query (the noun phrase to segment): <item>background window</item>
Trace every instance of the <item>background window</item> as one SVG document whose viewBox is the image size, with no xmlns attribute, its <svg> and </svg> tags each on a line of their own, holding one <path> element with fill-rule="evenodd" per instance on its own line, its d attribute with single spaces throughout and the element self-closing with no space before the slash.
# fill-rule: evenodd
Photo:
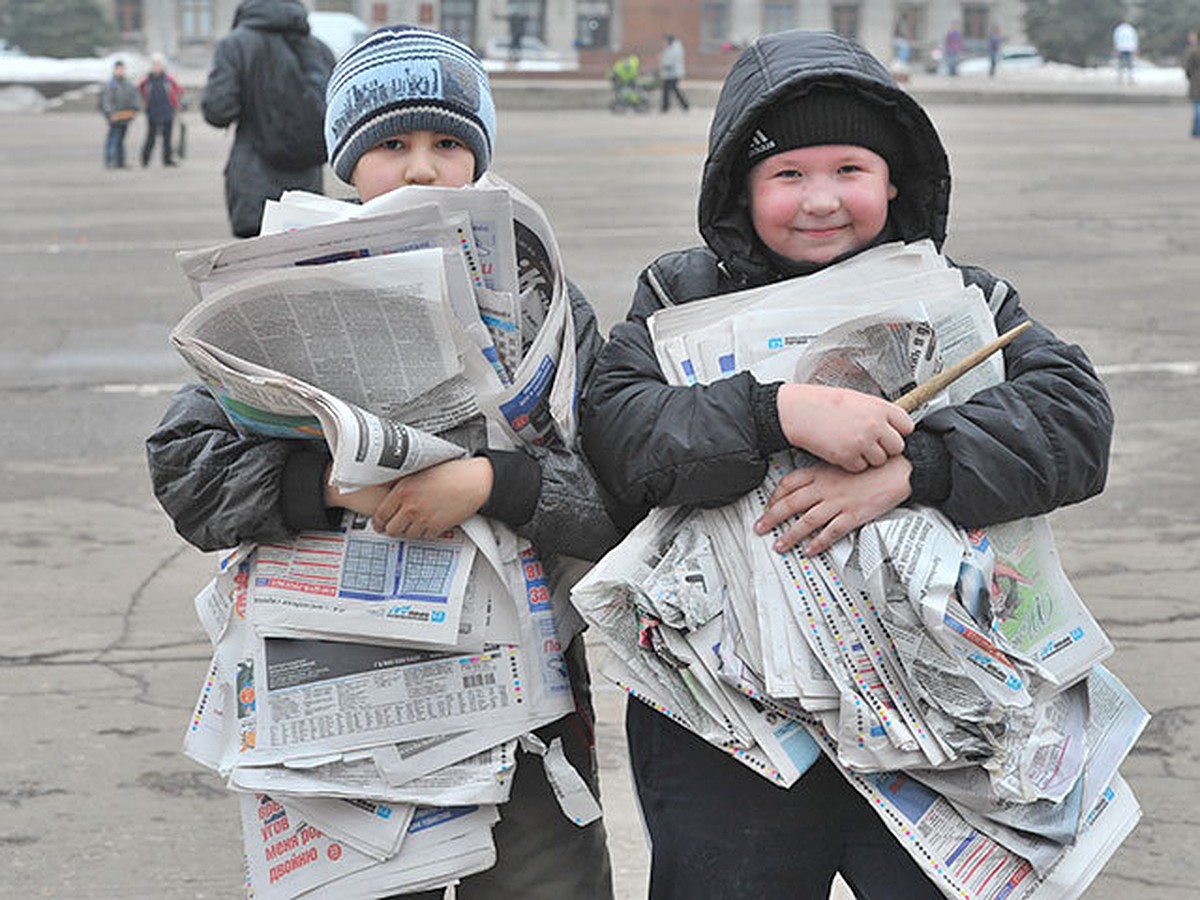
<svg viewBox="0 0 1200 900">
<path fill-rule="evenodd" d="M 475 46 L 476 0 L 444 0 L 441 4 L 441 24 L 439 30 L 469 46 Z"/>
<path fill-rule="evenodd" d="M 582 49 L 607 49 L 610 42 L 611 16 L 611 0 L 581 0 L 577 3 L 576 30 L 576 45 Z"/>
<path fill-rule="evenodd" d="M 714 2 L 708 0 L 701 5 L 700 34 L 701 50 L 707 52 L 713 52 L 721 49 L 722 45 L 729 41 L 730 27 L 730 19 L 729 2 Z"/>
<path fill-rule="evenodd" d="M 185 39 L 204 39 L 213 37 L 214 27 L 214 17 L 213 0 L 180 0 L 180 34 Z"/>
<path fill-rule="evenodd" d="M 857 39 L 859 35 L 859 3 L 835 3 L 832 7 L 832 22 L 833 30 L 846 37 Z"/>
<path fill-rule="evenodd" d="M 118 0 L 116 7 L 116 24 L 119 31 L 124 33 L 142 32 L 143 20 L 142 0 Z"/>
<path fill-rule="evenodd" d="M 797 26 L 797 15 L 796 4 L 787 0 L 767 0 L 763 7 L 763 33 L 772 33 L 791 29 Z"/>
<path fill-rule="evenodd" d="M 986 41 L 989 22 L 989 11 L 987 6 L 982 4 L 963 4 L 963 35 L 965 40 Z"/>
</svg>

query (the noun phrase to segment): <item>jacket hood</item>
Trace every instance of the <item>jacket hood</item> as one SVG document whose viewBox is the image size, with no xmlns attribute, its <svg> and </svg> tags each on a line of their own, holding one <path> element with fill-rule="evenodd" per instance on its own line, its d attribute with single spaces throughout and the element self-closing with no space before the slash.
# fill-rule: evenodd
<svg viewBox="0 0 1200 900">
<path fill-rule="evenodd" d="M 931 121 L 916 101 L 896 84 L 884 66 L 857 43 L 834 32 L 794 30 L 763 36 L 739 55 L 723 84 L 710 129 L 708 154 L 703 170 L 698 215 L 700 235 L 740 282 L 761 283 L 788 275 L 755 236 L 745 196 L 746 158 L 753 127 L 764 111 L 782 101 L 801 96 L 818 84 L 855 91 L 880 107 L 881 114 L 892 117 L 904 143 L 903 164 L 890 176 L 899 193 L 890 206 L 886 238 L 911 241 L 929 237 L 939 248 L 944 243 L 949 205 L 950 177 L 946 151 Z"/>
<path fill-rule="evenodd" d="M 303 35 L 309 33 L 307 10 L 300 0 L 242 0 L 235 14 L 233 27 L 243 25 L 264 31 L 289 32 Z"/>
</svg>

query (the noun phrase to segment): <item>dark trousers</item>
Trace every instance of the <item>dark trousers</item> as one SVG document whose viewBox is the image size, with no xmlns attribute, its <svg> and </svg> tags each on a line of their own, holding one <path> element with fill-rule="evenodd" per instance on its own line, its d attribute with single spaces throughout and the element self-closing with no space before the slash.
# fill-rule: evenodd
<svg viewBox="0 0 1200 900">
<path fill-rule="evenodd" d="M 141 163 L 144 167 L 149 163 L 157 138 L 161 135 L 162 145 L 162 156 L 164 165 L 173 165 L 171 143 L 173 124 L 173 118 L 168 120 L 156 122 L 148 121 L 147 131 L 141 152 Z"/>
<path fill-rule="evenodd" d="M 942 894 L 892 836 L 868 804 L 823 755 L 790 790 L 779 789 L 724 753 L 640 702 L 628 700 L 626 725 L 633 775 L 652 846 L 649 898 L 656 900 L 726 900 L 733 898 L 768 900 L 827 900 L 835 873 L 840 872 L 859 900 L 941 900 Z"/>
<path fill-rule="evenodd" d="M 456 889 L 457 900 L 498 900 L 504 898 L 527 900 L 612 900 L 612 878 L 603 818 L 581 828 L 566 818 L 544 773 L 540 757 L 517 750 L 517 769 L 509 801 L 499 807 L 501 819 L 492 829 L 498 857 L 495 867 L 462 880 Z M 565 655 L 576 704 L 576 711 L 534 732 L 548 745 L 556 737 L 561 737 L 568 760 L 584 778 L 596 797 L 600 798 L 594 742 L 594 716 L 582 634 L 571 642 Z M 404 900 L 442 900 L 443 890 L 404 895 Z"/>
<path fill-rule="evenodd" d="M 668 112 L 670 108 L 670 102 L 672 95 L 676 98 L 682 109 L 686 111 L 689 107 L 689 103 L 679 87 L 678 83 L 678 79 L 670 78 L 662 79 L 662 112 Z"/>
<path fill-rule="evenodd" d="M 104 161 L 106 168 L 125 167 L 125 148 L 124 144 L 129 121 L 109 122 L 109 129 L 106 139 L 104 155 Z"/>
</svg>

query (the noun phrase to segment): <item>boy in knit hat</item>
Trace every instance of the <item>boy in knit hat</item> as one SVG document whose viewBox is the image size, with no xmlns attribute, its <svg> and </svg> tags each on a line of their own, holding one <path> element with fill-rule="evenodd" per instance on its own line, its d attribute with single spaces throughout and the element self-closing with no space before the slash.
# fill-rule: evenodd
<svg viewBox="0 0 1200 900">
<path fill-rule="evenodd" d="M 692 388 L 669 386 L 657 362 L 646 319 L 658 309 L 811 273 L 886 241 L 945 240 L 950 174 L 941 140 L 921 107 L 895 84 L 885 67 L 854 42 L 835 33 L 796 30 L 764 36 L 739 56 L 725 82 L 714 113 L 699 200 L 699 227 L 706 245 L 663 255 L 642 273 L 627 320 L 616 325 L 594 369 L 583 414 L 583 445 L 604 484 L 631 505 L 716 507 L 731 502 L 762 484 L 770 455 L 791 446 L 817 457 L 818 464 L 787 474 L 755 529 L 759 535 L 792 521 L 775 548 L 784 552 L 799 543 L 814 556 L 853 529 L 907 501 L 936 507 L 961 526 L 978 527 L 1045 512 L 1092 496 L 1104 487 L 1113 419 L 1107 395 L 1085 354 L 1036 323 L 1004 349 L 1006 382 L 977 392 L 968 402 L 931 413 L 917 425 L 893 403 L 851 390 L 796 383 L 760 383 L 749 371 Z M 651 896 L 655 900 L 749 897 L 825 900 L 839 871 L 860 900 L 942 897 L 865 801 L 823 755 L 788 789 L 779 789 L 682 727 L 640 703 L 629 702 L 626 723 L 633 774 L 652 845 Z M 1000 333 L 1029 318 L 1015 289 L 983 269 L 963 266 L 962 280 L 982 288 Z"/>
<path fill-rule="evenodd" d="M 471 457 L 450 461 L 379 487 L 343 494 L 328 484 L 329 452 L 306 443 L 240 437 L 206 388 L 197 384 L 181 389 L 147 443 L 153 488 L 182 536 L 203 550 L 218 549 L 249 541 L 285 540 L 299 531 L 335 527 L 345 507 L 372 517 L 378 531 L 411 537 L 439 533 L 478 513 L 501 521 L 534 543 L 549 568 L 560 553 L 595 561 L 621 536 L 608 511 L 608 503 L 584 459 L 572 447 L 553 446 L 505 451 L 480 449 Z M 339 61 L 327 86 L 326 138 L 329 161 L 338 177 L 354 186 L 363 201 L 408 184 L 466 188 L 488 169 L 495 140 L 495 111 L 487 77 L 473 51 L 447 36 L 417 28 L 393 27 L 374 32 Z M 494 831 L 498 860 L 494 868 L 464 880 L 457 888 L 458 897 L 611 898 L 611 874 L 602 819 L 580 828 L 563 816 L 537 756 L 520 752 L 511 796 Z M 546 744 L 561 736 L 567 757 L 599 797 L 590 688 L 581 635 L 560 635 L 570 642 L 565 654 L 577 710 L 536 732 Z M 568 285 L 575 330 L 578 384 L 582 385 L 602 345 L 592 308 L 573 285 Z M 473 447 L 484 447 L 482 423 L 464 438 Z"/>
</svg>

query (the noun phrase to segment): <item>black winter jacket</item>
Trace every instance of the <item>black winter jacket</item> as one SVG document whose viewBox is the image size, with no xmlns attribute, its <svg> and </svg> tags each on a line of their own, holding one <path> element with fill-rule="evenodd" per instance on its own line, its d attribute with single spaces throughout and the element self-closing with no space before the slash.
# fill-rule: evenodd
<svg viewBox="0 0 1200 900">
<path fill-rule="evenodd" d="M 714 114 L 699 203 L 699 230 L 707 246 L 666 254 L 642 271 L 627 320 L 615 326 L 595 368 L 583 415 L 583 445 L 602 481 L 621 501 L 646 507 L 686 504 L 718 507 L 761 484 L 769 455 L 787 446 L 775 409 L 779 384 L 760 384 L 747 372 L 705 386 L 669 387 L 656 360 L 645 320 L 658 309 L 795 276 L 756 239 L 744 198 L 745 154 L 753 127 L 763 110 L 823 83 L 861 92 L 894 120 L 907 138 L 902 165 L 890 174 L 898 189 L 881 241 L 931 239 L 939 248 L 945 239 L 950 183 L 949 167 L 941 141 L 925 113 L 875 59 L 851 41 L 829 32 L 791 32 L 765 36 L 738 58 L 725 83 Z M 1037 323 L 1004 350 L 1007 381 L 976 394 L 968 403 L 929 414 L 906 440 L 905 454 L 912 463 L 911 501 L 937 506 L 962 526 L 979 526 L 1045 512 L 1099 493 L 1105 482 L 1113 422 L 1107 395 L 1082 349 L 1059 340 Z M 980 268 L 961 267 L 964 282 L 981 286 L 1001 332 L 1029 318 L 1015 289 Z"/>
<path fill-rule="evenodd" d="M 267 163 L 258 152 L 260 123 L 253 109 L 255 58 L 263 52 L 264 42 L 289 40 L 301 56 L 303 69 L 322 92 L 334 65 L 334 55 L 324 43 L 309 34 L 306 7 L 298 0 L 242 0 L 234 17 L 234 29 L 217 43 L 203 96 L 202 109 L 206 122 L 221 129 L 237 123 L 236 135 L 225 169 L 225 190 L 228 215 L 233 233 L 241 238 L 258 234 L 265 199 L 278 199 L 286 189 L 323 192 L 323 168 L 318 165 L 296 171 L 282 170 Z"/>
</svg>

